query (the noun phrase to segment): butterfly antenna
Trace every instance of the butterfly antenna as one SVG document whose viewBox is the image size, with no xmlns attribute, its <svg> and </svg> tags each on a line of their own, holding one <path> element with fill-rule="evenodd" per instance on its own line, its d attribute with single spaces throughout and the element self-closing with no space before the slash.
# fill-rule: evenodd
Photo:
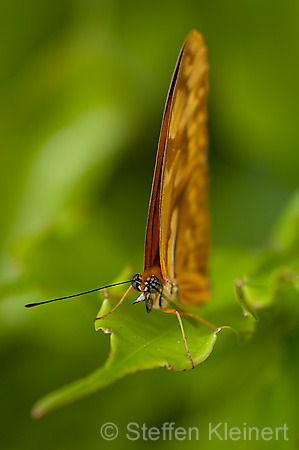
<svg viewBox="0 0 299 450">
<path fill-rule="evenodd" d="M 105 286 L 94 289 L 87 291 L 75 294 L 68 296 L 57 298 L 52 299 L 44 301 L 26 304 L 25 307 L 28 308 L 37 306 L 42 305 L 48 303 L 69 299 L 75 297 L 80 296 L 98 291 L 108 288 L 132 282 L 132 280 L 127 280 L 129 281 L 125 281 Z"/>
</svg>

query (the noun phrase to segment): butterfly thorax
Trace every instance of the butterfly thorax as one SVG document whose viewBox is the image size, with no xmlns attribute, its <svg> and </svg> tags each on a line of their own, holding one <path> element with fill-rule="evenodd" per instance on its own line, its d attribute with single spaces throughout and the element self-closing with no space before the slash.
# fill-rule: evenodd
<svg viewBox="0 0 299 450">
<path fill-rule="evenodd" d="M 141 293 L 140 295 L 134 303 L 145 302 L 147 312 L 151 311 L 153 307 L 159 308 L 165 304 L 164 296 L 165 297 L 164 291 L 166 286 L 163 285 L 161 280 L 162 276 L 159 267 L 154 267 L 150 270 L 146 270 L 141 274 L 137 274 L 133 277 L 132 282 L 132 287 L 136 290 Z"/>
</svg>

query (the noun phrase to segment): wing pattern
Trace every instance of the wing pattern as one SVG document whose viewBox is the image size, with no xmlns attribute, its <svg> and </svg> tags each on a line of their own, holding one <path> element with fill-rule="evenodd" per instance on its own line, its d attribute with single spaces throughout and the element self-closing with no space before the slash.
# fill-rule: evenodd
<svg viewBox="0 0 299 450">
<path fill-rule="evenodd" d="M 145 272 L 149 272 L 152 266 L 157 266 L 161 271 L 163 282 L 173 290 L 177 290 L 181 303 L 195 306 L 209 300 L 209 287 L 207 273 L 209 242 L 209 224 L 207 198 L 208 172 L 207 165 L 207 149 L 208 141 L 206 124 L 207 118 L 206 105 L 208 86 L 207 76 L 208 70 L 205 45 L 202 36 L 196 31 L 192 31 L 188 36 L 181 51 L 173 77 L 166 104 L 162 125 L 151 197 L 147 227 L 145 257 Z"/>
</svg>

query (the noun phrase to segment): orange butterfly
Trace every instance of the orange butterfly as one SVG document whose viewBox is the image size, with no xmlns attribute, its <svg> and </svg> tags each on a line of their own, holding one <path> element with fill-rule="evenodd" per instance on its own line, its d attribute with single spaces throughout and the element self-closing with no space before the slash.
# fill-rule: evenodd
<svg viewBox="0 0 299 450">
<path fill-rule="evenodd" d="M 193 316 L 215 329 L 215 327 L 194 314 L 179 311 L 175 308 L 166 310 L 167 304 L 179 302 L 183 305 L 197 306 L 209 300 L 210 294 L 207 270 L 209 247 L 209 221 L 207 203 L 207 184 L 208 180 L 207 153 L 208 138 L 206 125 L 207 117 L 206 104 L 208 87 L 207 76 L 208 72 L 207 53 L 203 38 L 197 31 L 193 30 L 188 35 L 181 50 L 175 69 L 168 94 L 162 122 L 157 154 L 147 222 L 144 255 L 144 271 L 134 276 L 130 287 L 122 298 L 109 314 L 122 302 L 132 287 L 141 293 L 135 303 L 144 301 L 148 313 L 154 307 L 159 308 L 163 311 L 177 315 L 188 354 L 193 368 L 193 362 L 189 352 L 180 315 Z M 96 318 L 98 320 L 108 315 Z"/>
<path fill-rule="evenodd" d="M 144 269 L 142 274 L 136 274 L 131 281 L 131 285 L 116 306 L 106 315 L 95 319 L 98 320 L 112 313 L 122 302 L 132 288 L 141 293 L 135 303 L 144 301 L 148 313 L 154 307 L 168 313 L 177 314 L 187 352 L 193 368 L 194 366 L 187 344 L 182 322 L 181 316 L 190 316 L 195 317 L 214 329 L 215 327 L 196 315 L 182 311 L 175 307 L 167 310 L 167 305 L 179 303 L 188 306 L 198 306 L 209 300 L 210 294 L 207 270 L 209 247 L 209 222 L 207 202 L 207 185 L 208 181 L 207 152 L 208 141 L 206 124 L 207 118 L 206 108 L 208 85 L 207 79 L 208 69 L 205 43 L 201 34 L 194 30 L 188 34 L 181 50 L 172 79 L 165 107 L 159 141 L 147 221 L 144 256 Z M 83 294 L 76 294 L 71 296 L 25 305 L 29 307 L 49 302 L 77 296 Z M 84 293 L 93 292 L 104 288 L 98 288 Z"/>
</svg>

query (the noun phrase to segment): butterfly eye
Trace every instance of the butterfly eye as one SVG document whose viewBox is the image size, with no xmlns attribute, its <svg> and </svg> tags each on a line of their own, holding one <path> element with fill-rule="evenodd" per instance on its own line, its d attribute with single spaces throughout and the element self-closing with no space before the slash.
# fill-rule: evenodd
<svg viewBox="0 0 299 450">
<path fill-rule="evenodd" d="M 154 275 L 152 275 L 147 282 L 148 291 L 151 293 L 156 293 L 160 291 L 162 287 L 162 284 L 160 280 Z"/>
<path fill-rule="evenodd" d="M 141 285 L 141 276 L 140 274 L 136 274 L 132 279 L 132 285 L 133 289 L 138 290 L 136 291 L 141 291 L 140 287 Z"/>
</svg>

